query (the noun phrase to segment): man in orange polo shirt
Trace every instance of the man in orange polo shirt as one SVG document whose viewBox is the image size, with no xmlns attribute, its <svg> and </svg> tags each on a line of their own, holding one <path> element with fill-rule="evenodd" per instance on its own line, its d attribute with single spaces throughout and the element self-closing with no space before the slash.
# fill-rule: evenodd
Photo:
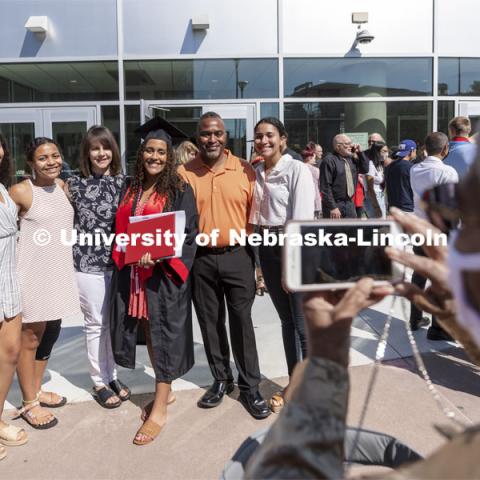
<svg viewBox="0 0 480 480">
<path fill-rule="evenodd" d="M 191 274 L 194 304 L 201 330 L 207 358 L 215 382 L 198 402 L 198 407 L 209 408 L 219 406 L 225 394 L 231 393 L 234 387 L 233 376 L 230 366 L 230 352 L 226 324 L 225 300 L 228 308 L 231 345 L 236 366 L 239 372 L 238 381 L 240 400 L 250 414 L 257 419 L 265 418 L 270 414 L 270 410 L 258 390 L 260 375 L 256 343 L 251 314 L 255 293 L 254 258 L 249 248 L 238 245 L 230 245 L 230 230 L 240 231 L 247 229 L 255 182 L 255 172 L 248 163 L 238 158 L 225 148 L 227 137 L 224 123 L 220 116 L 213 112 L 207 112 L 200 119 L 197 131 L 197 144 L 200 152 L 195 159 L 179 168 L 179 173 L 192 187 L 195 194 L 199 216 L 199 231 L 217 238 L 207 246 L 198 248 Z M 218 236 L 213 231 L 219 229 Z"/>
</svg>

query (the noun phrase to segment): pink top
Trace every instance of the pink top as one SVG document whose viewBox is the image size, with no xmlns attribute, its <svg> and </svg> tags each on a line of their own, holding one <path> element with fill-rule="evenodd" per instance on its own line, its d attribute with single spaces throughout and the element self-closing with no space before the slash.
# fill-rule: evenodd
<svg viewBox="0 0 480 480">
<path fill-rule="evenodd" d="M 309 169 L 312 175 L 315 191 L 315 205 L 314 210 L 316 211 L 320 211 L 321 209 L 321 197 L 319 189 L 320 173 L 320 169 L 310 164 L 306 163 L 306 165 Z"/>
<path fill-rule="evenodd" d="M 72 246 L 67 244 L 71 242 L 74 216 L 74 211 L 61 187 L 56 184 L 46 187 L 35 186 L 29 181 L 32 191 L 32 204 L 29 210 L 20 219 L 20 234 L 18 248 L 17 274 L 23 305 L 23 322 L 28 323 L 57 320 L 70 315 L 81 313 L 73 263 Z"/>
</svg>

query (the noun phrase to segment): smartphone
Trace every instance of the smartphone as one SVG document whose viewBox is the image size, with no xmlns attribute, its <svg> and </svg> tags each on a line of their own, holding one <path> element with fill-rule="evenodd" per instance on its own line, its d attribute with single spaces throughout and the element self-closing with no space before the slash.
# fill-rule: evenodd
<svg viewBox="0 0 480 480">
<path fill-rule="evenodd" d="M 429 221 L 443 232 L 448 233 L 452 230 L 458 227 L 461 214 L 458 201 L 458 184 L 454 183 L 447 183 L 438 185 L 427 191 L 422 195 L 421 204 L 427 214 Z"/>
<path fill-rule="evenodd" d="M 386 220 L 325 219 L 316 221 L 289 221 L 285 227 L 286 239 L 283 251 L 283 267 L 287 288 L 292 291 L 336 290 L 350 288 L 361 278 L 367 276 L 373 278 L 377 286 L 395 283 L 403 279 L 404 267 L 390 260 L 385 253 L 385 246 L 391 245 L 397 247 L 404 244 L 408 237 L 394 221 Z"/>
</svg>

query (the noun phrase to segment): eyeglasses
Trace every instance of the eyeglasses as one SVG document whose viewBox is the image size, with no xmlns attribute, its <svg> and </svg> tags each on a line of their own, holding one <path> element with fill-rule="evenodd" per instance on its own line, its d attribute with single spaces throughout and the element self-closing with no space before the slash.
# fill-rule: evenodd
<svg viewBox="0 0 480 480">
<path fill-rule="evenodd" d="M 337 142 L 337 145 L 341 145 L 345 147 L 351 147 L 353 145 L 350 141 L 350 143 L 339 142 L 338 144 Z"/>
</svg>

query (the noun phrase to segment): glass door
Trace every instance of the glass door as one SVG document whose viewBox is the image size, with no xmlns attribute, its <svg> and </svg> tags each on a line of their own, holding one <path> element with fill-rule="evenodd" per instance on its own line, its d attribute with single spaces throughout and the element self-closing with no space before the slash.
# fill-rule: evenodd
<svg viewBox="0 0 480 480">
<path fill-rule="evenodd" d="M 72 108 L 59 109 L 61 108 L 43 110 L 44 135 L 55 140 L 60 146 L 62 150 L 64 164 L 63 164 L 61 177 L 65 180 L 69 176 L 74 173 L 78 172 L 79 162 L 80 143 L 87 130 L 96 123 L 96 107 L 76 107 Z"/>
<path fill-rule="evenodd" d="M 256 116 L 255 104 L 211 104 L 189 105 L 160 104 L 153 102 L 142 102 L 142 109 L 143 113 L 142 123 L 153 117 L 161 117 L 169 121 L 186 134 L 193 139 L 196 135 L 197 124 L 201 115 L 209 111 L 217 112 L 224 120 L 228 136 L 227 147 L 236 155 L 245 159 L 250 160 L 252 154 L 253 138 L 253 132 Z"/>
<path fill-rule="evenodd" d="M 225 105 L 204 105 L 202 114 L 209 111 L 213 111 L 219 114 L 223 118 L 228 135 L 228 147 L 235 155 L 250 161 L 253 151 L 253 131 L 256 117 L 254 104 L 227 104 Z"/>
<path fill-rule="evenodd" d="M 67 178 L 72 172 L 78 170 L 79 145 L 83 136 L 90 127 L 96 123 L 96 106 L 86 107 L 36 108 L 0 108 L 0 130 L 7 139 L 14 165 L 15 179 L 20 180 L 29 173 L 26 161 L 25 150 L 35 137 L 45 136 L 53 139 L 58 142 L 62 150 L 65 164 L 62 173 L 62 178 Z"/>
<path fill-rule="evenodd" d="M 42 130 L 42 115 L 40 110 L 15 108 L 2 108 L 0 111 L 0 131 L 6 139 L 10 152 L 14 167 L 14 176 L 20 180 L 25 174 L 26 161 L 25 152 L 26 148 Z"/>
</svg>

